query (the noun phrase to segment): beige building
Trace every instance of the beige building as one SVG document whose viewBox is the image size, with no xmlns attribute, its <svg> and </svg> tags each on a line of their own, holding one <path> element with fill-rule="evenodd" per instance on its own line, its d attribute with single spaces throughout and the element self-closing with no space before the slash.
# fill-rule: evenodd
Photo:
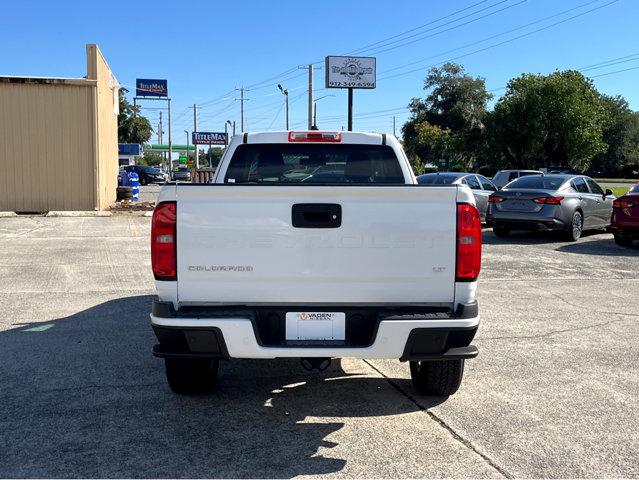
<svg viewBox="0 0 639 480">
<path fill-rule="evenodd" d="M 118 163 L 117 124 L 119 85 L 98 47 L 90 44 L 86 46 L 87 74 L 85 78 L 45 78 L 0 76 L 0 211 L 31 212 L 104 210 L 116 200 Z"/>
</svg>

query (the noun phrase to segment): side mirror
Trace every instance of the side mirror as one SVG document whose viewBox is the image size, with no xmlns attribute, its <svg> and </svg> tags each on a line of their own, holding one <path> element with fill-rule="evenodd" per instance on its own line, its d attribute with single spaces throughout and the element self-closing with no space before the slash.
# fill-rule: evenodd
<svg viewBox="0 0 639 480">
<path fill-rule="evenodd" d="M 613 191 L 610 189 L 606 189 L 605 191 L 605 195 L 603 196 L 610 196 L 614 195 Z"/>
</svg>

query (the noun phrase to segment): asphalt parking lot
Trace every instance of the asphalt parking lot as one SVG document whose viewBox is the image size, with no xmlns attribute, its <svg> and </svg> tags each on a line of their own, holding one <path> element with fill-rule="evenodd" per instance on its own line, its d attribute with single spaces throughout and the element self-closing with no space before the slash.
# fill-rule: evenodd
<svg viewBox="0 0 639 480">
<path fill-rule="evenodd" d="M 468 363 L 460 392 L 444 401 L 415 395 L 409 380 L 408 366 L 395 361 L 343 361 L 321 374 L 304 372 L 296 361 L 234 361 L 222 363 L 218 392 L 202 397 L 178 397 L 171 393 L 165 382 L 162 362 L 150 356 L 154 338 L 146 316 L 154 293 L 148 251 L 149 217 L 118 216 L 99 218 L 0 217 L 0 477 L 289 477 L 293 476 L 410 477 L 639 477 L 639 247 L 617 248 L 609 234 L 590 234 L 576 243 L 564 243 L 551 236 L 518 234 L 499 240 L 488 230 L 484 233 L 484 270 L 478 287 L 482 322 L 476 341 L 481 355 Z"/>
</svg>

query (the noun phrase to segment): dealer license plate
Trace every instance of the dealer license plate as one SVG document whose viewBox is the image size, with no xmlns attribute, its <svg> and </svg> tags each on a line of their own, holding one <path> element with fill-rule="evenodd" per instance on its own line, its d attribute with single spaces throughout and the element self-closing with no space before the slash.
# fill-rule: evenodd
<svg viewBox="0 0 639 480">
<path fill-rule="evenodd" d="M 286 312 L 286 340 L 345 340 L 345 312 Z"/>
</svg>

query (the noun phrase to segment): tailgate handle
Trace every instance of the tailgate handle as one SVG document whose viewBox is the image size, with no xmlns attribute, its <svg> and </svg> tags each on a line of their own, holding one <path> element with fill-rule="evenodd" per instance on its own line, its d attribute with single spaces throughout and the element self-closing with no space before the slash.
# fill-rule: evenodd
<svg viewBox="0 0 639 480">
<path fill-rule="evenodd" d="M 341 219 L 342 213 L 340 204 L 328 204 L 306 203 L 304 204 L 294 204 L 292 207 L 292 225 L 296 228 L 339 228 L 341 225 Z"/>
</svg>

